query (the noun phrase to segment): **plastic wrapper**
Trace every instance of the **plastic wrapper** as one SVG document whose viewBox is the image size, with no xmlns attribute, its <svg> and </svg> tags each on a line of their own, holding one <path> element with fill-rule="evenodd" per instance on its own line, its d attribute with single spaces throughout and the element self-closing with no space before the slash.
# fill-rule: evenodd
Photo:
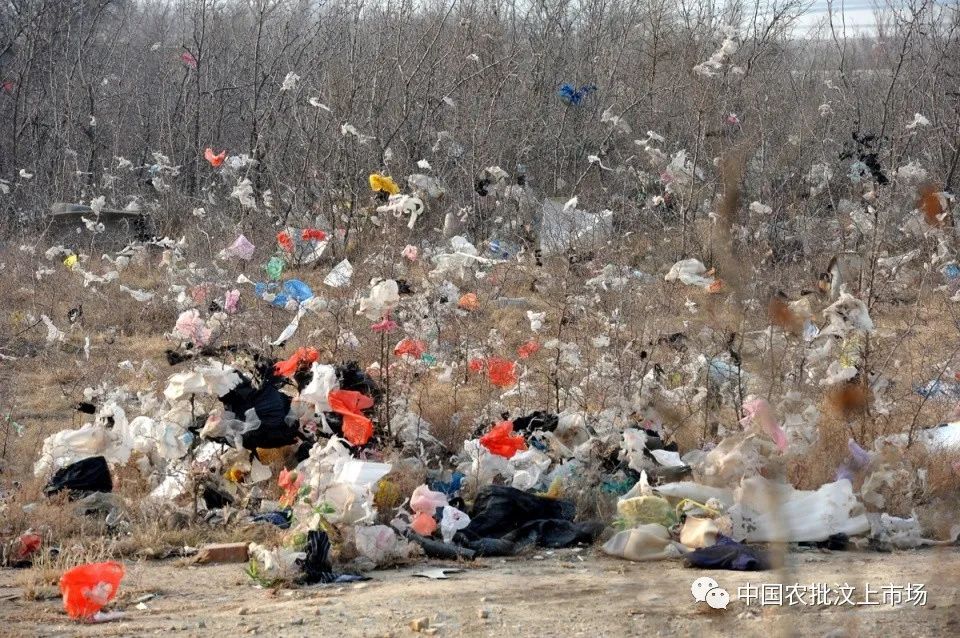
<svg viewBox="0 0 960 638">
<path fill-rule="evenodd" d="M 344 287 L 349 284 L 353 273 L 353 267 L 349 260 L 344 259 L 335 266 L 327 275 L 324 279 L 323 283 L 328 286 L 336 288 Z"/>
<path fill-rule="evenodd" d="M 409 557 L 414 548 L 410 543 L 398 536 L 392 528 L 382 525 L 375 525 L 366 527 L 356 527 L 354 531 L 355 546 L 359 555 L 369 559 L 379 566 L 395 560 L 401 560 Z"/>
<path fill-rule="evenodd" d="M 237 238 L 224 252 L 226 256 L 237 259 L 249 261 L 253 256 L 255 251 L 255 247 L 245 236 L 241 234 Z"/>
<path fill-rule="evenodd" d="M 298 400 L 312 405 L 315 413 L 319 414 L 325 412 L 332 411 L 328 399 L 330 392 L 337 389 L 339 385 L 334 366 L 313 362 L 311 366 L 311 380 L 303 389 L 298 396 Z"/>
<path fill-rule="evenodd" d="M 622 498 L 618 500 L 617 509 L 619 516 L 630 526 L 635 526 L 639 524 L 656 523 L 669 528 L 678 521 L 674 507 L 664 498 L 654 495 L 645 495 L 631 498 Z"/>
<path fill-rule="evenodd" d="M 513 477 L 511 483 L 512 487 L 523 490 L 531 490 L 542 482 L 544 474 L 549 468 L 552 462 L 549 456 L 535 449 L 529 449 L 517 453 L 509 459 L 509 463 L 514 469 Z"/>
<path fill-rule="evenodd" d="M 299 562 L 304 561 L 307 556 L 306 552 L 298 551 L 283 547 L 271 549 L 257 543 L 251 543 L 248 548 L 250 559 L 258 565 L 258 572 L 266 578 L 271 580 L 275 579 L 279 580 L 292 581 L 300 575 L 301 569 Z"/>
<path fill-rule="evenodd" d="M 678 280 L 683 284 L 696 286 L 706 288 L 715 282 L 714 278 L 706 275 L 707 270 L 703 263 L 696 259 L 685 259 L 675 263 L 665 277 L 665 281 L 674 281 Z"/>
<path fill-rule="evenodd" d="M 425 485 L 420 485 L 414 491 L 410 499 L 410 506 L 413 511 L 417 513 L 424 513 L 433 515 L 436 509 L 448 505 L 447 497 L 444 493 L 432 491 Z"/>
</svg>

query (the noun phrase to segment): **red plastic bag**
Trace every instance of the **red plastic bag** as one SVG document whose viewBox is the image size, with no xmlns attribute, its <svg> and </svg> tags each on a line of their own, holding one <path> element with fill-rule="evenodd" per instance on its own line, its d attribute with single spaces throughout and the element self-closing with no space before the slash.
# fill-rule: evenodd
<svg viewBox="0 0 960 638">
<path fill-rule="evenodd" d="M 513 433 L 513 423 L 510 421 L 503 421 L 498 423 L 487 433 L 480 437 L 480 444 L 487 448 L 491 453 L 508 459 L 513 457 L 516 453 L 528 449 L 525 440 L 522 436 Z"/>
<path fill-rule="evenodd" d="M 288 377 L 292 377 L 302 365 L 305 367 L 315 362 L 319 359 L 319 354 L 317 350 L 313 348 L 299 348 L 291 357 L 286 360 L 276 363 L 274 371 L 277 376 Z"/>
<path fill-rule="evenodd" d="M 373 423 L 360 412 L 371 407 L 374 403 L 371 398 L 356 391 L 342 390 L 333 390 L 328 393 L 328 402 L 334 412 L 343 416 L 343 436 L 353 445 L 362 445 L 368 442 L 373 434 Z"/>
<path fill-rule="evenodd" d="M 394 347 L 394 354 L 397 356 L 408 355 L 418 360 L 427 350 L 427 346 L 425 342 L 409 338 L 404 338 Z"/>
<path fill-rule="evenodd" d="M 499 387 L 505 388 L 514 385 L 517 380 L 515 369 L 515 363 L 511 361 L 499 358 L 492 357 L 487 360 L 486 364 L 488 377 L 493 384 Z"/>
<path fill-rule="evenodd" d="M 40 549 L 42 542 L 41 537 L 37 534 L 30 532 L 23 534 L 19 537 L 14 545 L 14 550 L 13 555 L 15 560 L 20 561 L 27 559 L 33 554 Z"/>
<path fill-rule="evenodd" d="M 122 564 L 115 562 L 105 562 L 82 565 L 71 569 L 64 573 L 59 582 L 65 609 L 70 617 L 78 619 L 91 617 L 116 596 L 125 571 Z"/>
</svg>

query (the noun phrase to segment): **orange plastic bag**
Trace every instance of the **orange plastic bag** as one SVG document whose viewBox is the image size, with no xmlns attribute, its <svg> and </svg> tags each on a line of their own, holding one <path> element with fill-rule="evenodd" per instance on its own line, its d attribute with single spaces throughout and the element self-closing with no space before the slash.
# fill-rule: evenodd
<svg viewBox="0 0 960 638">
<path fill-rule="evenodd" d="M 479 300 L 476 294 L 471 292 L 472 293 L 467 293 L 460 297 L 458 303 L 458 307 L 464 310 L 471 311 L 475 311 L 480 307 Z"/>
<path fill-rule="evenodd" d="M 417 513 L 411 524 L 411 528 L 418 534 L 422 536 L 429 537 L 434 533 L 438 526 L 437 522 L 431 515 L 424 513 Z"/>
<path fill-rule="evenodd" d="M 480 437 L 480 444 L 487 448 L 491 453 L 508 459 L 513 457 L 516 453 L 528 449 L 525 440 L 522 436 L 513 433 L 513 423 L 510 421 L 503 421 L 498 423 L 487 433 Z"/>
<path fill-rule="evenodd" d="M 353 445 L 362 445 L 368 442 L 373 434 L 373 426 L 370 420 L 361 414 L 362 410 L 367 409 L 373 406 L 373 399 L 356 391 L 342 390 L 333 390 L 328 393 L 328 402 L 334 412 L 343 416 L 343 436 Z"/>
<path fill-rule="evenodd" d="M 116 561 L 81 565 L 71 569 L 64 573 L 59 582 L 65 609 L 70 617 L 78 619 L 91 617 L 116 596 L 121 581 L 125 573 L 124 566 Z"/>
</svg>

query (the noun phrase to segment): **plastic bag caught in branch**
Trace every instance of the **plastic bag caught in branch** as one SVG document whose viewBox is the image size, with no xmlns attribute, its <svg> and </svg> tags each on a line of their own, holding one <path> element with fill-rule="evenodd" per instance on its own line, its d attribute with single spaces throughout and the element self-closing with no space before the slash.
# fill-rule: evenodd
<svg viewBox="0 0 960 638">
<path fill-rule="evenodd" d="M 360 300 L 358 313 L 366 317 L 372 321 L 378 320 L 385 316 L 399 301 L 399 287 L 396 281 L 392 280 L 385 280 L 377 283 L 373 286 L 368 296 Z"/>
<path fill-rule="evenodd" d="M 332 390 L 328 396 L 328 401 L 332 410 L 343 417 L 343 435 L 351 444 L 357 446 L 366 444 L 373 435 L 373 426 L 371 421 L 363 415 L 362 411 L 371 408 L 374 402 L 371 398 L 356 391 L 344 390 Z"/>
<path fill-rule="evenodd" d="M 412 230 L 418 218 L 422 214 L 424 207 L 423 201 L 420 198 L 402 194 L 392 194 L 389 198 L 388 204 L 377 207 L 377 212 L 385 213 L 388 212 L 393 214 L 397 217 L 404 215 L 409 215 L 409 219 L 407 227 Z"/>
<path fill-rule="evenodd" d="M 241 205 L 245 208 L 256 208 L 256 202 L 254 196 L 252 182 L 247 178 L 242 178 L 237 184 L 231 193 L 230 197 L 238 200 Z"/>
</svg>

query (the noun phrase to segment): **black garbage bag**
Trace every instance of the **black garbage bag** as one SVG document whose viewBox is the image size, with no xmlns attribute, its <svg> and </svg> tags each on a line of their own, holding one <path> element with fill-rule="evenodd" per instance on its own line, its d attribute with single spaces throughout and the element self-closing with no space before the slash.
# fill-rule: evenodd
<svg viewBox="0 0 960 638">
<path fill-rule="evenodd" d="M 687 566 L 709 569 L 723 569 L 743 571 L 758 571 L 770 569 L 770 562 L 765 552 L 759 549 L 748 546 L 723 535 L 718 535 L 716 543 L 711 546 L 695 550 L 684 557 Z"/>
<path fill-rule="evenodd" d="M 833 551 L 844 551 L 849 549 L 849 536 L 841 532 L 829 536 L 826 540 L 820 541 L 801 542 L 797 545 L 805 547 L 813 547 L 821 549 L 827 549 Z"/>
<path fill-rule="evenodd" d="M 69 490 L 69 496 L 71 500 L 82 497 L 93 492 L 112 492 L 113 484 L 107 461 L 104 456 L 95 456 L 78 461 L 60 469 L 54 474 L 44 489 L 44 493 L 48 496 L 54 495 L 65 489 Z"/>
<path fill-rule="evenodd" d="M 260 448 L 274 448 L 283 447 L 295 443 L 300 434 L 297 422 L 288 423 L 286 418 L 290 410 L 291 398 L 283 393 L 270 381 L 265 382 L 258 389 L 248 378 L 242 377 L 241 383 L 220 399 L 226 408 L 236 415 L 244 415 L 252 407 L 261 423 L 259 427 L 242 435 L 243 447 L 249 450 Z"/>
<path fill-rule="evenodd" d="M 298 562 L 303 571 L 301 581 L 308 584 L 321 583 L 325 584 L 336 583 L 345 583 L 369 580 L 371 578 L 357 574 L 334 573 L 329 555 L 330 549 L 330 543 L 327 534 L 322 531 L 312 530 L 308 532 L 306 558 Z"/>
<path fill-rule="evenodd" d="M 595 541 L 605 527 L 604 523 L 593 521 L 579 523 L 571 521 L 558 519 L 548 519 L 529 522 L 507 535 L 503 538 L 520 546 L 536 545 L 547 548 L 562 548 L 580 543 L 591 544 Z"/>
<path fill-rule="evenodd" d="M 593 543 L 605 526 L 600 522 L 573 522 L 576 512 L 575 504 L 568 501 L 537 496 L 512 487 L 491 485 L 481 489 L 474 503 L 470 524 L 456 535 L 455 541 L 483 556 L 513 555 L 532 545 L 551 548 L 567 547 L 579 543 Z"/>
<path fill-rule="evenodd" d="M 470 514 L 471 523 L 460 532 L 470 540 L 482 538 L 501 538 L 530 522 L 551 519 L 558 519 L 572 521 L 576 512 L 575 504 L 568 501 L 537 496 L 509 486 L 490 485 L 480 489 Z"/>
<path fill-rule="evenodd" d="M 517 418 L 513 420 L 514 428 L 514 432 L 527 433 L 531 433 L 535 430 L 549 431 L 550 432 L 555 431 L 558 425 L 558 415 L 538 410 L 528 415 Z"/>
</svg>

